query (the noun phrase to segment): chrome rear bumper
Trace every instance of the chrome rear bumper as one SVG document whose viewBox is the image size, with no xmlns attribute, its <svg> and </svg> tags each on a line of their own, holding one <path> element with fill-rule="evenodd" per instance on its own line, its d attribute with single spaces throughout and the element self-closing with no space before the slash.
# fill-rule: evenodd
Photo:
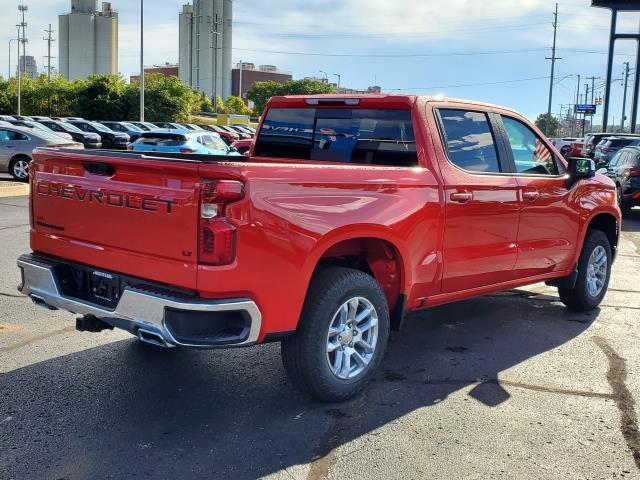
<svg viewBox="0 0 640 480">
<path fill-rule="evenodd" d="M 63 309 L 75 314 L 95 317 L 117 328 L 125 329 L 145 341 L 143 337 L 153 336 L 169 347 L 180 346 L 195 348 L 212 348 L 246 346 L 255 344 L 260 335 L 262 320 L 261 313 L 254 301 L 247 299 L 209 300 L 200 298 L 186 299 L 126 286 L 114 310 L 82 300 L 63 295 L 58 285 L 53 267 L 46 259 L 30 255 L 23 255 L 17 262 L 22 274 L 22 284 L 17 288 L 20 292 L 30 297 L 37 305 L 50 309 Z M 179 340 L 166 321 L 167 311 L 178 312 L 181 316 L 192 314 L 198 315 L 206 314 L 241 313 L 246 320 L 247 326 L 242 335 L 217 341 L 209 337 L 197 342 Z M 147 342 L 159 344 L 161 342 Z"/>
</svg>

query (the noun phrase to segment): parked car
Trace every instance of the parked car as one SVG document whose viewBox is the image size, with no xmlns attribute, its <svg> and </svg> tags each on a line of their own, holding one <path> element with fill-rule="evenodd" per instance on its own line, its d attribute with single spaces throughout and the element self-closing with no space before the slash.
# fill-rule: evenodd
<svg viewBox="0 0 640 480">
<path fill-rule="evenodd" d="M 86 149 L 98 149 L 102 147 L 102 140 L 100 135 L 96 133 L 81 130 L 71 123 L 67 122 L 52 120 L 42 120 L 41 123 L 56 132 L 65 132 L 70 135 L 74 141 L 81 142 Z"/>
<path fill-rule="evenodd" d="M 33 119 L 31 117 L 22 115 L 13 115 L 13 116 L 15 120 L 28 121 L 33 121 Z"/>
<path fill-rule="evenodd" d="M 230 127 L 237 131 L 250 135 L 253 137 L 255 135 L 255 131 L 252 130 L 243 125 L 232 125 Z"/>
<path fill-rule="evenodd" d="M 145 131 L 150 131 L 155 130 L 159 128 L 158 126 L 150 122 L 133 121 L 129 121 L 131 122 L 128 122 L 140 128 Z"/>
<path fill-rule="evenodd" d="M 32 121 L 18 120 L 13 121 L 9 121 L 12 125 L 21 127 L 43 131 L 48 133 L 53 134 L 70 141 L 74 140 L 72 136 L 65 132 L 57 132 L 42 124 L 38 122 Z"/>
<path fill-rule="evenodd" d="M 68 121 L 84 121 L 86 120 L 80 117 L 64 117 L 63 120 Z"/>
<path fill-rule="evenodd" d="M 119 132 L 115 132 L 107 127 L 97 122 L 93 122 L 84 120 L 68 120 L 66 121 L 84 132 L 97 133 L 101 138 L 102 148 L 109 149 L 117 149 L 126 150 L 130 142 L 130 138 L 128 134 Z"/>
<path fill-rule="evenodd" d="M 0 120 L 9 122 L 17 120 L 16 119 L 16 118 L 12 116 L 8 115 L 0 115 Z"/>
<path fill-rule="evenodd" d="M 596 167 L 599 168 L 606 166 L 609 161 L 617 151 L 633 143 L 638 138 L 624 137 L 605 137 L 596 147 L 594 155 L 594 159 L 596 163 Z"/>
<path fill-rule="evenodd" d="M 284 369 L 295 385 L 323 401 L 342 401 L 359 394 L 381 366 L 391 329 L 400 329 L 405 313 L 539 282 L 557 286 L 562 303 L 577 311 L 595 310 L 606 294 L 617 247 L 621 221 L 613 181 L 596 173 L 592 159 L 574 159 L 568 164 L 535 126 L 514 110 L 473 102 L 407 95 L 275 96 L 267 104 L 251 160 L 169 154 L 171 159 L 136 153 L 65 155 L 55 151 L 38 151 L 35 156 L 31 200 L 32 217 L 47 219 L 30 230 L 31 254 L 20 257 L 21 291 L 42 307 L 69 310 L 80 316 L 76 324 L 80 332 L 122 327 L 150 345 L 201 348 L 238 347 L 280 340 Z M 95 166 L 114 175 L 86 176 L 81 165 Z"/>
<path fill-rule="evenodd" d="M 101 124 L 109 128 L 113 131 L 128 134 L 131 142 L 135 142 L 145 130 L 139 127 L 128 122 L 106 121 L 100 121 Z"/>
<path fill-rule="evenodd" d="M 193 124 L 180 124 L 188 130 L 191 131 L 199 131 L 203 130 L 202 128 L 197 125 Z"/>
<path fill-rule="evenodd" d="M 234 142 L 233 142 L 231 146 L 237 150 L 241 155 L 248 155 L 252 144 L 253 140 L 244 139 L 242 140 L 238 140 Z"/>
<path fill-rule="evenodd" d="M 51 120 L 51 118 L 46 116 L 31 116 L 31 117 L 33 120 L 38 122 L 47 121 Z"/>
<path fill-rule="evenodd" d="M 154 124 L 158 126 L 158 128 L 162 129 L 175 130 L 179 130 L 188 131 L 188 129 L 184 126 L 178 123 L 170 122 L 154 122 Z"/>
<path fill-rule="evenodd" d="M 254 136 L 253 135 L 243 131 L 240 129 L 235 128 L 231 126 L 221 126 L 219 127 L 230 132 L 235 133 L 239 136 L 239 139 L 250 139 Z"/>
<path fill-rule="evenodd" d="M 202 129 L 216 133 L 229 145 L 233 145 L 233 142 L 237 141 L 241 138 L 237 133 L 226 130 L 216 125 L 199 125 Z"/>
<path fill-rule="evenodd" d="M 571 149 L 568 154 L 567 154 L 563 156 L 567 159 L 574 157 L 581 157 L 584 144 L 584 138 L 580 138 L 582 139 L 578 139 L 571 144 Z"/>
<path fill-rule="evenodd" d="M 236 151 L 232 149 L 218 136 L 213 133 L 199 130 L 198 132 L 170 130 L 158 130 L 151 132 L 144 132 L 136 142 L 132 143 L 130 149 L 136 152 L 153 152 L 176 153 L 200 154 L 209 155 L 229 155 L 234 156 L 239 155 Z"/>
<path fill-rule="evenodd" d="M 640 135 L 631 134 L 609 133 L 592 133 L 586 135 L 584 144 L 583 149 L 581 153 L 582 157 L 589 158 L 594 158 L 595 154 L 595 149 L 598 144 L 603 139 L 607 137 L 616 137 L 623 136 L 636 137 L 640 137 Z"/>
<path fill-rule="evenodd" d="M 78 149 L 82 149 L 83 145 L 79 143 L 66 140 L 56 135 L 48 133 L 44 131 L 22 127 L 13 126 L 9 127 L 5 126 L 0 126 L 0 171 L 10 173 L 17 181 L 27 181 L 29 177 L 29 164 L 33 158 L 32 153 L 35 148 L 42 147 L 54 147 Z"/>
<path fill-rule="evenodd" d="M 578 139 L 574 137 L 564 137 L 562 138 L 553 139 L 552 142 L 558 151 L 566 158 L 567 154 L 571 149 L 572 143 Z"/>
<path fill-rule="evenodd" d="M 612 179 L 616 186 L 618 202 L 623 216 L 627 217 L 630 216 L 632 207 L 636 206 L 640 206 L 640 145 L 623 148 L 617 151 L 613 156 L 606 167 L 606 175 Z"/>
</svg>

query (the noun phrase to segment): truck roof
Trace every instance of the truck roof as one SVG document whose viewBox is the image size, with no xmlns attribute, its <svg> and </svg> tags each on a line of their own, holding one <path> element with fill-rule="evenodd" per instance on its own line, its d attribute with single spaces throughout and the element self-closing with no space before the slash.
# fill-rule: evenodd
<svg viewBox="0 0 640 480">
<path fill-rule="evenodd" d="M 423 95 L 390 93 L 386 94 L 329 94 L 307 95 L 292 95 L 272 97 L 267 104 L 270 108 L 274 106 L 281 107 L 300 107 L 313 106 L 306 101 L 318 99 L 322 106 L 331 106 L 332 100 L 339 102 L 343 102 L 348 99 L 358 100 L 361 107 L 378 108 L 405 108 L 413 106 L 418 100 L 428 103 L 436 102 L 442 104 L 450 104 L 454 105 L 459 103 L 470 104 L 489 109 L 500 109 L 509 111 L 514 113 L 520 115 L 517 111 L 507 107 L 483 102 L 447 97 L 440 95 Z"/>
</svg>

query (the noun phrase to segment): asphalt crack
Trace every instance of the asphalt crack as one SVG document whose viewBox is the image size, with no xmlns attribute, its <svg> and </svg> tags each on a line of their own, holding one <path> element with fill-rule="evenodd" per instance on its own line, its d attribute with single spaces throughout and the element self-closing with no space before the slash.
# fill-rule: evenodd
<svg viewBox="0 0 640 480">
<path fill-rule="evenodd" d="M 22 224 L 20 225 L 14 225 L 2 227 L 0 227 L 0 231 L 25 227 L 27 227 L 30 225 L 28 224 Z"/>
<path fill-rule="evenodd" d="M 618 355 L 605 338 L 595 336 L 591 339 L 603 352 L 607 357 L 609 366 L 607 374 L 607 379 L 613 393 L 613 399 L 620 413 L 620 429 L 629 449 L 632 453 L 636 467 L 640 470 L 640 433 L 638 429 L 638 421 L 635 409 L 635 402 L 631 393 L 626 384 L 627 375 L 626 360 Z"/>
<path fill-rule="evenodd" d="M 0 293 L 0 297 L 15 298 L 25 299 L 28 298 L 23 295 L 16 294 L 12 294 L 1 292 Z"/>
<path fill-rule="evenodd" d="M 14 351 L 18 349 L 29 345 L 32 343 L 39 341 L 44 340 L 51 337 L 70 332 L 75 331 L 75 325 L 73 326 L 68 326 L 63 329 L 36 336 L 14 344 L 9 346 L 0 348 L 0 353 L 5 353 Z"/>
</svg>

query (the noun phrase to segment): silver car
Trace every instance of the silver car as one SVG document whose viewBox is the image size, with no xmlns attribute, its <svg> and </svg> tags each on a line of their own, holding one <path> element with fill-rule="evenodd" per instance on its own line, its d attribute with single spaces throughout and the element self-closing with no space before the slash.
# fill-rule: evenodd
<svg viewBox="0 0 640 480">
<path fill-rule="evenodd" d="M 84 149 L 83 144 L 71 141 L 43 131 L 26 128 L 12 126 L 10 127 L 2 125 L 0 128 L 0 172 L 9 172 L 16 180 L 23 181 L 27 181 L 29 176 L 29 163 L 32 159 L 32 153 L 35 148 L 42 147 L 55 147 L 77 149 Z"/>
</svg>

